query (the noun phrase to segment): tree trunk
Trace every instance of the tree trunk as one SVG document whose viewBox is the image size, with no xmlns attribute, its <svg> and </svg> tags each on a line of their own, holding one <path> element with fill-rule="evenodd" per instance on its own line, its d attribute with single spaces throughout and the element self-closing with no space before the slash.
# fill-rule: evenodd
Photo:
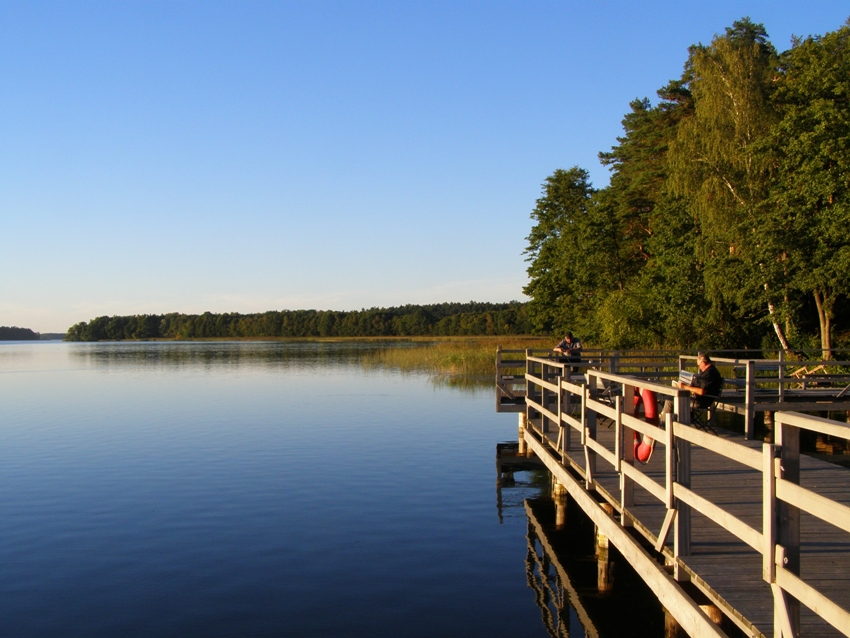
<svg viewBox="0 0 850 638">
<path fill-rule="evenodd" d="M 772 302 L 768 302 L 768 308 L 771 318 L 772 324 L 782 347 L 787 354 L 790 350 L 789 345 L 783 331 L 776 318 L 774 310 L 774 306 Z"/>
<path fill-rule="evenodd" d="M 819 315 L 822 356 L 823 360 L 827 360 L 831 359 L 831 322 L 830 318 L 832 305 L 829 300 L 827 295 L 816 289 L 813 293 Z"/>
</svg>

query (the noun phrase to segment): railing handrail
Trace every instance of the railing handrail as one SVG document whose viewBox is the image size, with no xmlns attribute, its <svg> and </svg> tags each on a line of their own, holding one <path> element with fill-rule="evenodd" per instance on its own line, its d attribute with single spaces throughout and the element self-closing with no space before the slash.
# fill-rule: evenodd
<svg viewBox="0 0 850 638">
<path fill-rule="evenodd" d="M 626 516 L 631 505 L 625 493 L 630 482 L 641 486 L 667 506 L 668 518 L 677 517 L 676 531 L 689 539 L 690 514 L 686 515 L 688 530 L 678 528 L 686 508 L 695 509 L 763 555 L 763 580 L 795 597 L 846 635 L 850 637 L 850 614 L 799 577 L 799 547 L 783 545 L 781 539 L 795 537 L 794 531 L 783 531 L 789 526 L 798 526 L 795 538 L 799 539 L 799 515 L 792 512 L 802 510 L 850 534 L 850 507 L 799 485 L 799 472 L 792 469 L 799 466 L 799 430 L 804 429 L 850 440 L 850 425 L 794 412 L 776 412 L 776 421 L 781 440 L 779 445 L 764 443 L 760 451 L 733 441 L 702 432 L 690 426 L 690 393 L 629 376 L 597 370 L 587 370 L 587 384 L 576 384 L 560 376 L 556 384 L 528 370 L 525 375 L 528 385 L 541 389 L 541 404 L 527 392 L 526 404 L 542 414 L 544 434 L 547 419 L 557 423 L 558 427 L 579 430 L 586 458 L 589 451 L 610 465 L 621 475 L 621 513 Z M 762 472 L 762 531 L 755 529 L 724 508 L 699 494 L 690 487 L 690 444 L 698 445 L 729 460 Z M 648 434 L 666 448 L 664 485 L 655 481 L 630 462 L 630 439 L 623 445 L 624 427 Z M 674 397 L 676 407 L 666 430 L 641 421 L 631 414 L 625 397 L 637 388 L 645 388 Z M 596 390 L 592 377 L 621 384 L 624 397 L 614 397 L 614 406 L 602 404 L 592 397 Z M 594 439 L 596 415 L 614 419 L 616 448 L 613 452 Z M 557 414 L 549 409 L 545 392 L 559 391 Z M 785 607 L 775 617 L 788 619 L 788 625 L 793 628 L 799 620 Z M 656 549 L 662 550 L 672 524 L 666 523 L 656 542 Z M 580 402 L 580 416 L 562 413 L 561 407 L 565 401 L 569 406 Z M 674 543 L 674 558 L 678 561 L 689 554 L 689 547 Z M 563 368 L 573 365 L 529 358 L 529 362 Z M 586 459 L 585 477 L 589 488 L 593 488 L 592 468 Z M 559 453 L 566 454 L 565 437 L 561 431 L 558 437 Z M 686 474 L 678 474 L 676 456 L 689 467 Z M 785 605 L 785 596 L 774 596 L 775 604 Z M 781 507 L 791 511 L 791 515 L 778 516 Z"/>
</svg>

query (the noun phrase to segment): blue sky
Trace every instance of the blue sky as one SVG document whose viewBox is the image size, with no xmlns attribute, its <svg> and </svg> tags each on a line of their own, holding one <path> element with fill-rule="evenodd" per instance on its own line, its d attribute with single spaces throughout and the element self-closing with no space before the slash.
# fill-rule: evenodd
<svg viewBox="0 0 850 638">
<path fill-rule="evenodd" d="M 630 100 L 648 95 L 680 73 L 690 44 L 709 40 L 743 15 L 763 23 L 778 50 L 788 48 L 791 35 L 821 34 L 840 27 L 850 15 L 850 5 L 838 2 L 680 2 L 0 2 L 0 311 L 0 325 L 19 325 L 50 333 L 98 315 L 312 308 L 345 310 L 416 303 L 521 300 L 526 266 L 522 253 L 542 181 L 557 168 L 585 167 L 598 187 L 609 179 L 596 154 L 614 145 Z"/>
</svg>

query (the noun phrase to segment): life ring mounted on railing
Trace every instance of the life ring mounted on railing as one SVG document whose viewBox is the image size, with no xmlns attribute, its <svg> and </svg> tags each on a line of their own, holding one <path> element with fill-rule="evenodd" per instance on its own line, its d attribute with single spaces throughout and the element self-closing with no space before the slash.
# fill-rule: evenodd
<svg viewBox="0 0 850 638">
<path fill-rule="evenodd" d="M 659 424 L 659 416 L 657 402 L 656 393 L 646 388 L 641 388 L 635 394 L 634 398 L 635 414 L 637 414 L 638 408 L 642 404 L 645 422 L 658 426 Z M 642 438 L 638 432 L 634 432 L 634 458 L 644 464 L 648 463 L 651 457 L 654 448 L 655 440 L 645 435 Z"/>
</svg>

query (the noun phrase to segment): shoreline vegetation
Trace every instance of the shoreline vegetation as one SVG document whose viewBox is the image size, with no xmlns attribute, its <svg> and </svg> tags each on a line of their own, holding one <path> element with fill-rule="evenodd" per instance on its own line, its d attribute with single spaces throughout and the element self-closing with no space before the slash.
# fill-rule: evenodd
<svg viewBox="0 0 850 638">
<path fill-rule="evenodd" d="M 552 337 L 530 336 L 513 336 L 505 338 L 482 337 L 463 340 L 448 339 L 422 347 L 381 349 L 364 357 L 363 364 L 367 367 L 383 367 L 409 372 L 425 371 L 436 377 L 440 377 L 462 383 L 480 381 L 493 382 L 495 373 L 496 347 L 501 345 L 503 349 L 551 348 L 553 344 Z"/>
<path fill-rule="evenodd" d="M 33 341 L 56 340 L 64 340 L 66 337 L 66 333 L 40 333 L 28 328 L 24 328 L 15 326 L 0 326 L 0 341 Z"/>
<path fill-rule="evenodd" d="M 92 341 L 165 338 L 185 339 L 202 338 L 346 337 L 485 336 L 529 334 L 533 331 L 524 302 L 513 301 L 505 303 L 448 303 L 365 309 L 358 311 L 285 310 L 251 314 L 206 312 L 202 314 L 171 313 L 158 315 L 103 316 L 71 326 L 67 332 L 67 341 Z"/>
<path fill-rule="evenodd" d="M 6 326 L 0 326 L 0 341 L 34 341 L 39 340 L 42 338 L 40 334 L 30 329 L 14 326 L 10 327 Z"/>
</svg>

